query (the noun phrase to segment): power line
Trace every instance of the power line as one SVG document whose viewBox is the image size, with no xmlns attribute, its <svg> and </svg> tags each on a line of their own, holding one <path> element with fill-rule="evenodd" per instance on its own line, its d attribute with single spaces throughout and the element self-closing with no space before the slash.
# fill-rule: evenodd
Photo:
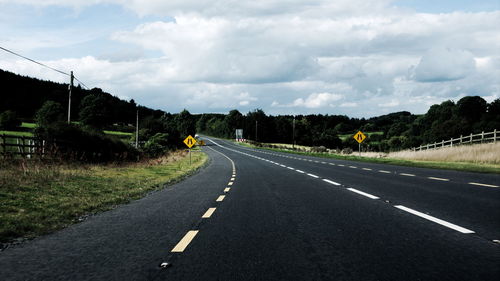
<svg viewBox="0 0 500 281">
<path fill-rule="evenodd" d="M 6 48 L 0 46 L 0 49 L 5 51 L 14 55 L 22 58 L 37 64 L 55 71 L 64 75 L 70 76 L 72 75 L 68 73 L 58 69 L 54 68 L 42 63 L 27 57 L 17 53 L 13 51 Z M 76 80 L 82 85 L 86 88 L 89 89 L 84 83 L 77 78 L 73 76 L 75 80 Z"/>
</svg>

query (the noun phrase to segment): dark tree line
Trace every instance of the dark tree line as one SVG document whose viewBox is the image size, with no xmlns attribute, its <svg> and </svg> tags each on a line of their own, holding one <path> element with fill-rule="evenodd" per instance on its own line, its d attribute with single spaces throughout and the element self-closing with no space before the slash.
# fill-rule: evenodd
<svg viewBox="0 0 500 281">
<path fill-rule="evenodd" d="M 375 134 L 368 134 L 364 147 L 372 150 L 385 151 L 414 147 L 419 145 L 468 134 L 500 129 L 500 98 L 488 103 L 480 96 L 467 96 L 456 102 L 450 100 L 431 106 L 427 113 L 422 115 L 415 115 L 405 111 L 369 118 L 352 118 L 342 115 L 324 115 L 320 114 L 302 115 L 286 115 L 272 116 L 259 109 L 243 114 L 236 110 L 232 110 L 227 114 L 206 114 L 192 115 L 187 110 L 174 114 L 137 105 L 134 100 L 124 101 L 97 88 L 86 90 L 78 86 L 73 89 L 72 102 L 72 120 L 78 120 L 82 128 L 95 132 L 102 132 L 103 128 L 130 132 L 134 130 L 137 109 L 140 116 L 140 140 L 145 142 L 144 149 L 152 154 L 156 155 L 167 149 L 182 147 L 182 139 L 198 132 L 218 137 L 233 138 L 236 129 L 244 129 L 244 138 L 269 143 L 293 143 L 309 146 L 324 146 L 330 148 L 357 148 L 357 143 L 350 137 L 344 137 L 342 141 L 339 136 L 353 134 L 360 130 L 364 132 L 378 132 Z M 0 81 L 2 88 L 0 107 L 0 130 L 19 126 L 19 119 L 34 120 L 36 112 L 49 102 L 50 106 L 58 109 L 46 109 L 48 115 L 59 112 L 57 117 L 49 117 L 64 122 L 67 108 L 68 85 L 26 77 L 0 70 Z"/>
<path fill-rule="evenodd" d="M 235 134 L 235 129 L 243 129 L 245 138 L 259 142 L 276 143 L 287 143 L 291 144 L 294 139 L 296 144 L 311 146 L 324 146 L 330 148 L 357 148 L 357 143 L 350 137 L 340 140 L 339 135 L 355 134 L 358 130 L 365 132 L 379 132 L 369 135 L 365 143 L 365 148 L 378 151 L 387 151 L 414 147 L 419 145 L 483 131 L 492 131 L 500 128 L 500 98 L 488 104 L 483 98 L 476 96 L 467 96 L 455 102 L 449 100 L 442 103 L 431 106 L 427 113 L 422 115 L 415 115 L 405 111 L 393 113 L 367 119 L 350 118 L 342 115 L 299 115 L 295 116 L 287 115 L 271 116 L 267 115 L 260 109 L 243 114 L 236 110 L 232 110 L 227 114 L 204 114 L 199 116 L 197 123 L 197 131 L 218 137 L 233 138 Z M 293 133 L 294 118 L 295 120 L 295 139 Z"/>
</svg>

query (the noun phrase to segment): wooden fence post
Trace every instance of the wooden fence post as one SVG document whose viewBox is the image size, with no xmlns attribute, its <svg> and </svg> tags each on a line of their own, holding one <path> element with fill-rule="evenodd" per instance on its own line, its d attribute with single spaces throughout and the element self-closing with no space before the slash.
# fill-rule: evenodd
<svg viewBox="0 0 500 281">
<path fill-rule="evenodd" d="M 453 147 L 453 138 L 451 138 L 450 141 L 450 147 Z"/>
<path fill-rule="evenodd" d="M 494 135 L 494 143 L 496 143 L 497 134 L 496 136 L 496 134 L 497 130 L 495 129 L 493 133 Z"/>
<path fill-rule="evenodd" d="M 462 135 L 460 135 L 460 144 L 462 144 Z"/>
<path fill-rule="evenodd" d="M 471 145 L 473 143 L 472 139 L 473 141 L 473 135 L 471 132 L 470 137 L 470 141 Z"/>
</svg>

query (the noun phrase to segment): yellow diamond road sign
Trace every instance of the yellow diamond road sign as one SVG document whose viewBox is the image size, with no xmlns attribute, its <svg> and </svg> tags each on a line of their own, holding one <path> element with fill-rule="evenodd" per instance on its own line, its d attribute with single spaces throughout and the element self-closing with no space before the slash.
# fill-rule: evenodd
<svg viewBox="0 0 500 281">
<path fill-rule="evenodd" d="M 358 131 L 353 137 L 358 143 L 362 143 L 365 140 L 366 136 L 367 135 L 365 135 L 360 131 Z"/>
<path fill-rule="evenodd" d="M 190 134 L 183 142 L 190 148 L 196 144 L 196 139 L 191 136 Z"/>
</svg>

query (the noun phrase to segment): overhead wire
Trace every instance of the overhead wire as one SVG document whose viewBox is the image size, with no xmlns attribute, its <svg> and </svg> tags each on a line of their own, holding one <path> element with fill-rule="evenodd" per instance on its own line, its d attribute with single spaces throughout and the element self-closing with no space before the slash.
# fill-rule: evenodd
<svg viewBox="0 0 500 281">
<path fill-rule="evenodd" d="M 0 45 L 0 49 L 7 52 L 32 62 L 39 65 L 50 69 L 61 74 L 66 75 L 71 77 L 71 74 L 55 68 L 49 66 L 43 63 L 37 61 L 33 59 L 27 57 L 8 49 L 1 46 Z M 87 89 L 89 89 L 85 84 L 76 77 L 73 74 L 73 78 L 77 81 L 83 86 Z"/>
</svg>

